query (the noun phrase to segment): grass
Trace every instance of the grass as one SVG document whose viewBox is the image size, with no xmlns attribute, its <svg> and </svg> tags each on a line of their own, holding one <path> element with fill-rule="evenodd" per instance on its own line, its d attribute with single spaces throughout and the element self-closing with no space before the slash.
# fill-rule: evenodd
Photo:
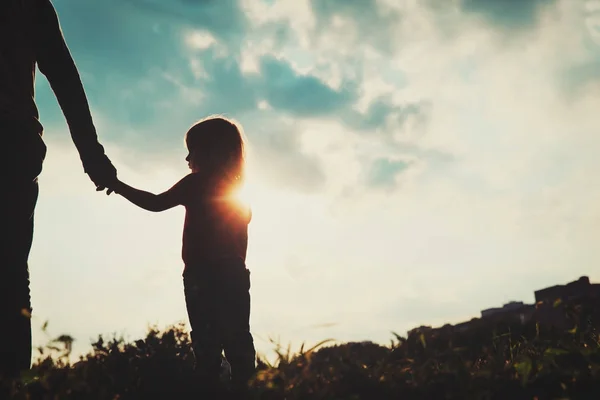
<svg viewBox="0 0 600 400">
<path fill-rule="evenodd" d="M 565 332 L 542 326 L 533 321 L 527 324 L 482 324 L 464 333 L 448 331 L 430 332 L 414 332 L 406 338 L 394 333 L 389 345 L 383 346 L 369 342 L 330 345 L 331 340 L 325 340 L 310 348 L 301 347 L 296 352 L 273 341 L 277 359 L 273 364 L 259 358 L 256 376 L 250 385 L 250 399 L 442 399 L 600 399 L 600 340 L 598 336 L 598 300 L 586 310 L 569 308 L 574 325 Z M 69 346 L 73 338 L 64 335 L 41 350 L 41 356 L 20 386 L 13 388 L 13 398 L 18 399 L 179 399 L 195 398 L 198 393 L 193 367 L 194 360 L 188 334 L 182 325 L 174 325 L 161 332 L 153 328 L 149 330 L 145 338 L 131 342 L 116 338 L 107 341 L 99 337 L 88 354 L 75 363 L 68 362 Z"/>
</svg>

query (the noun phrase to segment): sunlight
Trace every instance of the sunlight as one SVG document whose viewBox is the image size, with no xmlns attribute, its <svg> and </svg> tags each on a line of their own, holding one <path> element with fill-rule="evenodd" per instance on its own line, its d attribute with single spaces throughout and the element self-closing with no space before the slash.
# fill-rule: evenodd
<svg viewBox="0 0 600 400">
<path fill-rule="evenodd" d="M 246 182 L 242 186 L 237 189 L 232 195 L 233 198 L 243 206 L 251 206 L 252 202 L 252 199 L 256 197 L 256 189 Z"/>
</svg>

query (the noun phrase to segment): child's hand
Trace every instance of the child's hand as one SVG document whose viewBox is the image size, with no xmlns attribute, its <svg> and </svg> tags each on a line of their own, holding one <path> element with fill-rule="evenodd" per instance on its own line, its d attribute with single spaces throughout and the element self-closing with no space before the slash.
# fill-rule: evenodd
<svg viewBox="0 0 600 400">
<path fill-rule="evenodd" d="M 106 194 L 109 195 L 114 192 L 116 193 L 121 182 L 115 176 L 115 179 L 107 184 L 107 190 Z"/>
</svg>

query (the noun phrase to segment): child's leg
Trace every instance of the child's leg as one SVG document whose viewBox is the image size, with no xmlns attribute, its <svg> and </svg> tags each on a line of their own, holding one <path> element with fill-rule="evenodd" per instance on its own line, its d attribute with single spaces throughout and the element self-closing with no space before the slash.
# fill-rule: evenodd
<svg viewBox="0 0 600 400">
<path fill-rule="evenodd" d="M 231 376 L 233 385 L 241 388 L 246 385 L 255 371 L 255 361 L 256 355 L 253 340 L 250 330 L 249 320 L 250 314 L 250 283 L 249 272 L 244 265 L 229 265 L 226 277 L 225 291 L 221 305 L 223 309 L 221 322 L 223 329 L 223 345 L 226 357 L 231 367 Z"/>
<path fill-rule="evenodd" d="M 192 346 L 196 361 L 196 368 L 200 375 L 203 383 L 210 385 L 217 385 L 221 369 L 221 364 L 222 344 L 219 336 L 216 297 L 214 293 L 215 284 L 210 284 L 210 279 L 204 279 L 191 276 L 184 276 L 184 286 L 186 305 L 190 322 Z"/>
</svg>

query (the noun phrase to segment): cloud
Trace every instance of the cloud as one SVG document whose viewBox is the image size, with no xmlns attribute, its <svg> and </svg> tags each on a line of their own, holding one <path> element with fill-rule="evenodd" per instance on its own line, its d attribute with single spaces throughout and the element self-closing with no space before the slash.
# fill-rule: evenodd
<svg viewBox="0 0 600 400">
<path fill-rule="evenodd" d="M 351 129 L 377 131 L 386 126 L 400 126 L 405 119 L 420 112 L 421 106 L 412 104 L 396 106 L 390 98 L 380 98 L 363 113 L 356 112 L 355 105 L 362 95 L 351 81 L 334 88 L 313 70 L 300 71 L 292 59 L 279 57 L 269 52 L 257 55 L 257 73 L 249 74 L 243 70 L 243 59 L 236 56 L 240 41 L 231 35 L 219 32 L 211 19 L 197 19 L 194 25 L 177 25 L 177 16 L 190 8 L 190 13 L 201 12 L 198 8 L 209 7 L 215 13 L 214 5 L 180 2 L 170 11 L 163 14 L 162 5 L 149 1 L 133 1 L 111 7 L 92 7 L 81 10 L 59 9 L 69 44 L 80 67 L 94 114 L 101 126 L 99 133 L 103 140 L 116 141 L 129 148 L 133 160 L 154 154 L 150 159 L 165 158 L 160 154 L 180 152 L 179 138 L 191 123 L 205 115 L 225 113 L 247 122 L 246 131 L 257 144 L 289 141 L 284 137 L 274 139 L 275 135 L 285 135 L 282 130 L 270 129 L 265 138 L 260 137 L 267 129 L 253 123 L 262 113 L 259 104 L 267 105 L 273 113 L 283 113 L 295 118 L 329 118 L 344 122 Z M 275 182 L 296 182 L 299 190 L 318 189 L 324 180 L 314 156 L 294 152 L 294 146 L 276 150 L 288 156 L 286 166 L 272 175 Z M 105 25 L 102 21 L 116 25 L 105 41 L 97 47 L 91 37 Z M 38 97 L 49 102 L 54 101 L 48 86 L 39 85 Z M 131 14 L 131 6 L 146 13 L 135 12 L 136 17 L 127 24 L 121 16 Z M 274 149 L 267 144 L 262 154 L 273 154 Z M 48 123 L 58 126 L 65 121 L 47 119 Z M 224 13 L 235 4 L 227 4 L 220 9 Z M 69 32 L 81 32 L 87 34 L 70 37 Z M 78 18 L 69 18 L 72 12 L 79 12 Z M 94 68 L 102 61 L 103 69 Z M 239 30 L 246 25 L 240 22 Z M 88 26 L 87 19 L 94 20 Z"/>
<path fill-rule="evenodd" d="M 374 161 L 369 170 L 367 179 L 368 181 L 368 185 L 375 188 L 381 188 L 394 187 L 396 183 L 396 177 L 410 166 L 410 163 L 406 161 L 392 161 L 386 158 L 381 158 Z"/>
<path fill-rule="evenodd" d="M 529 29 L 534 27 L 542 7 L 550 7 L 556 4 L 554 0 L 488 0 L 462 0 L 460 3 L 462 9 L 467 13 L 472 13 L 484 17 L 487 23 L 498 27 L 502 29 L 511 30 L 514 35 L 514 29 Z"/>
<path fill-rule="evenodd" d="M 395 142 L 412 142 L 419 139 L 426 131 L 426 126 L 430 116 L 430 105 L 426 102 L 410 102 L 403 104 L 397 104 L 390 95 L 382 95 L 370 101 L 366 110 L 362 112 L 354 108 L 346 110 L 342 122 L 350 128 L 370 136 L 374 140 L 389 140 L 391 144 Z"/>
<path fill-rule="evenodd" d="M 110 0 L 106 2 L 92 2 L 85 4 L 75 1 L 58 2 L 56 6 L 65 36 L 80 68 L 94 71 L 95 80 L 108 80 L 112 77 L 125 77 L 129 79 L 144 75 L 150 69 L 168 64 L 172 57 L 167 56 L 172 45 L 166 38 L 171 37 L 174 33 L 164 19 L 156 19 L 154 15 L 132 11 L 127 2 Z M 163 30 L 157 30 L 155 25 L 163 23 Z M 93 68 L 99 64 L 103 65 L 107 68 Z"/>
<path fill-rule="evenodd" d="M 153 15 L 172 20 L 177 23 L 193 27 L 201 27 L 206 29 L 212 33 L 219 39 L 225 40 L 231 44 L 239 40 L 248 27 L 248 21 L 245 14 L 239 5 L 239 1 L 235 0 L 224 0 L 219 2 L 211 0 L 178 0 L 171 2 L 167 8 L 162 2 L 154 0 L 127 0 L 126 2 L 132 5 L 139 10 L 148 12 Z"/>
<path fill-rule="evenodd" d="M 290 120 L 274 116 L 271 112 L 251 125 L 262 126 L 261 131 L 254 135 L 255 139 L 251 143 L 254 150 L 252 157 L 259 166 L 257 172 L 273 186 L 303 192 L 310 192 L 322 190 L 326 175 L 321 162 L 321 158 L 314 154 L 307 153 L 303 148 L 301 138 L 302 131 L 298 130 Z"/>
<path fill-rule="evenodd" d="M 71 10 L 63 6 L 66 34 L 73 39 L 76 58 L 82 58 L 82 69 L 100 132 L 124 177 L 156 191 L 165 188 L 185 170 L 182 134 L 193 121 L 211 112 L 224 112 L 243 122 L 249 141 L 251 170 L 258 189 L 248 262 L 253 272 L 253 330 L 259 335 L 278 333 L 295 342 L 323 339 L 324 331 L 305 328 L 318 323 L 337 322 L 325 332 L 337 339 L 389 339 L 388 331 L 463 320 L 510 300 L 532 301 L 532 290 L 586 275 L 597 281 L 600 185 L 594 175 L 598 167 L 597 114 L 600 82 L 594 71 L 600 51 L 584 22 L 583 5 L 559 0 L 537 8 L 533 2 L 513 2 L 522 16 L 500 14 L 500 3 L 385 3 L 349 2 L 332 9 L 326 5 L 302 1 L 239 2 L 244 18 L 231 35 L 213 26 L 155 12 L 135 14 L 125 7 L 116 9 L 135 18 L 130 26 L 115 27 L 121 36 L 138 25 L 147 38 L 134 49 L 137 32 L 117 43 L 111 32 L 88 41 L 68 33 L 81 31 L 100 5 L 79 3 Z M 180 215 L 164 216 L 165 229 L 153 235 L 156 220 L 123 207 L 98 204 L 78 193 L 85 185 L 66 172 L 76 165 L 58 167 L 66 150 L 52 141 L 65 131 L 49 92 L 40 83 L 41 110 L 48 127 L 49 153 L 55 157 L 44 172 L 40 228 L 34 273 L 40 276 L 43 262 L 66 263 L 59 276 L 69 276 L 71 269 L 105 270 L 108 277 L 118 276 L 122 255 L 130 284 L 137 285 L 142 270 L 149 283 L 121 315 L 116 300 L 101 319 L 108 327 L 132 326 L 157 314 L 163 321 L 183 317 L 178 273 L 170 276 L 166 267 L 177 263 Z M 88 231 L 92 220 L 97 229 L 74 255 L 55 232 L 62 228 L 74 244 Z M 129 50 L 146 53 L 130 65 L 112 59 Z M 175 3 L 177 13 L 200 12 L 201 4 Z M 370 26 L 390 34 L 388 43 L 363 31 Z M 109 255 L 110 268 L 87 255 L 102 251 Z M 74 275 L 83 284 L 77 294 L 92 290 L 93 279 Z M 144 312 L 132 323 L 122 316 L 142 306 Z M 51 190 L 70 192 L 70 199 L 50 198 Z M 105 24 L 113 11 L 98 10 L 97 18 Z M 55 215 L 67 206 L 69 218 L 61 224 Z M 52 295 L 50 285 L 38 301 L 43 304 Z M 158 261 L 148 258 L 147 243 L 151 243 Z M 163 274 L 171 279 L 162 286 L 155 283 Z M 143 304 L 152 288 L 155 303 Z M 67 284 L 55 278 L 52 284 L 65 290 Z M 126 289 L 110 282 L 125 299 Z M 100 227 L 108 219 L 106 206 L 115 220 Z M 235 3 L 223 3 L 223 15 Z M 93 238 L 106 247 L 89 246 Z M 393 20 L 383 13 L 393 8 Z M 158 263 L 166 269 L 154 275 Z M 158 299 L 171 299 L 164 308 Z M 91 299 L 88 308 L 101 307 Z"/>
<path fill-rule="evenodd" d="M 405 155 L 421 158 L 456 160 L 460 152 L 466 149 L 460 137 L 453 138 L 452 126 L 465 123 L 469 119 L 482 122 L 482 116 L 469 117 L 467 109 L 448 112 L 456 104 L 482 101 L 477 97 L 497 89 L 483 78 L 483 70 L 495 74 L 500 71 L 492 63 L 507 68 L 503 75 L 504 79 L 521 79 L 522 75 L 508 59 L 521 52 L 485 33 L 485 28 L 468 19 L 469 13 L 499 12 L 501 3 L 463 2 L 466 17 L 456 14 L 452 19 L 465 25 L 462 37 L 440 37 L 435 25 L 416 31 L 387 61 L 376 54 L 358 62 L 358 55 L 365 55 L 365 43 L 369 42 L 369 48 L 382 52 L 390 50 L 364 39 L 356 46 L 348 42 L 337 42 L 337 52 L 330 53 L 329 43 L 340 32 L 349 32 L 357 27 L 339 27 L 322 23 L 303 25 L 317 32 L 323 41 L 311 51 L 316 59 L 324 58 L 329 66 L 347 65 L 349 57 L 355 61 L 350 67 L 355 73 L 342 74 L 341 82 L 348 81 L 351 85 L 339 84 L 334 88 L 316 64 L 313 69 L 301 69 L 295 45 L 301 41 L 299 32 L 293 29 L 284 42 L 262 50 L 257 56 L 257 73 L 249 74 L 242 69 L 242 59 L 235 57 L 235 49 L 245 45 L 226 43 L 232 37 L 215 33 L 213 23 L 199 19 L 196 26 L 206 31 L 192 31 L 173 27 L 169 34 L 163 34 L 146 49 L 151 54 L 170 54 L 173 62 L 161 65 L 165 57 L 155 57 L 156 65 L 134 80 L 108 65 L 104 70 L 111 81 L 97 81 L 92 77 L 89 84 L 94 111 L 116 126 L 105 137 L 125 143 L 123 129 L 131 139 L 133 150 L 154 146 L 155 151 L 172 151 L 181 144 L 171 132 L 184 130 L 191 122 L 206 114 L 226 112 L 248 122 L 247 130 L 249 137 L 259 143 L 269 143 L 259 137 L 265 129 L 253 123 L 266 104 L 273 113 L 284 113 L 294 118 L 336 121 L 347 127 L 347 135 L 369 135 L 369 140 L 385 143 Z M 364 8 L 362 3 L 335 7 L 314 4 L 307 20 L 327 21 L 340 14 L 359 24 L 372 24 L 373 20 L 386 29 L 404 29 L 415 24 L 427 15 L 434 15 L 431 8 L 407 8 L 392 19 L 384 16 L 380 5 Z M 550 64 L 537 79 L 541 85 L 556 85 L 551 69 L 563 74 L 563 84 L 573 89 L 594 80 L 593 64 L 581 57 L 583 64 Z M 187 11 L 196 12 L 203 7 L 212 7 L 210 12 L 218 13 L 211 2 L 176 2 L 176 13 Z M 114 52 L 132 54 L 127 44 L 133 35 L 129 32 L 116 30 L 122 39 Z M 198 38 L 205 32 L 213 38 L 200 47 L 186 48 L 185 31 L 189 38 Z M 432 46 L 427 58 L 407 58 L 418 43 Z M 235 21 L 246 21 L 239 13 L 249 12 L 243 3 L 239 11 L 234 3 L 227 3 L 221 11 L 231 11 Z M 549 9 L 539 14 L 543 37 L 556 36 L 562 27 L 552 30 L 543 20 Z M 286 12 L 298 11 L 289 4 L 273 6 L 268 9 L 279 7 L 277 21 L 287 21 Z M 535 57 L 549 56 L 558 57 L 558 51 L 543 46 L 534 51 Z M 133 3 L 136 7 L 151 8 L 160 15 L 160 5 L 146 1 Z M 534 2 L 522 2 L 517 7 L 534 11 Z M 384 72 L 384 81 L 374 74 L 377 70 Z M 222 53 L 222 46 L 233 49 L 232 53 Z M 446 135 L 437 134 L 445 123 Z M 367 165 L 374 161 L 364 158 L 359 161 Z M 564 40 L 558 44 L 562 49 L 569 45 Z M 370 93 L 377 84 L 380 94 Z M 286 46 L 291 46 L 294 50 L 286 54 Z M 116 53 L 107 60 L 120 59 Z M 357 57 L 348 56 L 355 48 Z M 238 24 L 242 30 L 249 22 Z M 249 34 L 248 41 L 256 39 Z M 401 81 L 392 80 L 400 75 Z M 354 74 L 355 80 L 347 80 Z M 97 90 L 102 84 L 105 90 Z"/>
<path fill-rule="evenodd" d="M 396 10 L 383 8 L 377 0 L 355 1 L 334 0 L 325 2 L 317 0 L 311 0 L 310 2 L 316 20 L 315 29 L 313 33 L 313 44 L 318 44 L 322 40 L 328 40 L 321 33 L 328 30 L 332 27 L 340 32 L 338 38 L 347 43 L 354 43 L 358 46 L 368 44 L 385 53 L 390 54 L 394 46 L 393 33 L 394 24 L 401 23 L 401 14 Z"/>
<path fill-rule="evenodd" d="M 302 76 L 289 67 L 288 63 L 269 57 L 265 57 L 261 59 L 260 71 L 264 89 L 263 93 L 269 103 L 277 109 L 289 112 L 298 117 L 326 115 L 337 112 L 351 101 L 354 96 L 350 88 L 344 88 L 339 92 L 331 89 L 317 78 L 309 75 Z"/>
</svg>

